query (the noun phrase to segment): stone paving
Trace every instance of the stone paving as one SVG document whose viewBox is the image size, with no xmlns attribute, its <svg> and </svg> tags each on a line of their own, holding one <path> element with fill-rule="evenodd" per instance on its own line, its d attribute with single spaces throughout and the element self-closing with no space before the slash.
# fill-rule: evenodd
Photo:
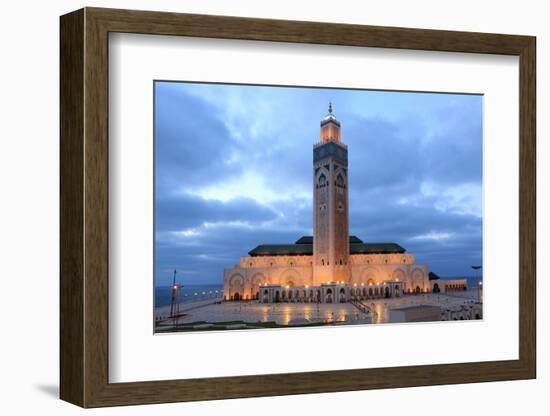
<svg viewBox="0 0 550 416">
<path fill-rule="evenodd" d="M 370 313 L 363 313 L 351 303 L 325 304 L 297 303 L 262 304 L 255 301 L 210 303 L 206 302 L 196 305 L 183 305 L 180 310 L 185 312 L 185 316 L 178 318 L 177 323 L 183 324 L 201 321 L 210 322 L 221 322 L 242 321 L 251 323 L 271 321 L 281 325 L 303 324 L 307 322 L 316 323 L 349 322 L 361 323 L 370 318 L 373 323 L 388 323 L 390 308 L 398 308 L 417 305 L 436 305 L 446 309 L 451 309 L 470 302 L 477 302 L 479 298 L 478 290 L 470 290 L 459 294 L 429 294 L 407 295 L 399 298 L 368 300 L 361 302 L 370 309 Z"/>
<path fill-rule="evenodd" d="M 188 311 L 186 315 L 178 319 L 178 323 L 182 324 L 200 321 L 213 322 L 246 321 L 251 323 L 271 321 L 281 325 L 287 325 L 295 323 L 316 322 L 340 322 L 364 319 L 367 315 L 359 311 L 356 307 L 349 303 L 333 304 L 291 303 L 261 304 L 257 302 L 223 302 L 201 307 Z"/>
</svg>

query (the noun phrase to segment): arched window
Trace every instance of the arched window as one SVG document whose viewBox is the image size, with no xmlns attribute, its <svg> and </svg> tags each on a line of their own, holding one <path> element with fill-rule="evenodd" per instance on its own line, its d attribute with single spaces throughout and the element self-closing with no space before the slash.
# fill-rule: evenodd
<svg viewBox="0 0 550 416">
<path fill-rule="evenodd" d="M 339 173 L 336 178 L 335 184 L 340 187 L 345 187 L 345 181 L 343 175 L 340 173 Z"/>
</svg>

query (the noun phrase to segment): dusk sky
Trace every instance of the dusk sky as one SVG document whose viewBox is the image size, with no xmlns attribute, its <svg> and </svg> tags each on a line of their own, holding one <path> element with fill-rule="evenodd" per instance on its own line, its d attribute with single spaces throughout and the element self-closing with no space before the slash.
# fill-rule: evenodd
<svg viewBox="0 0 550 416">
<path fill-rule="evenodd" d="M 312 235 L 312 147 L 319 139 L 320 120 L 326 115 L 329 100 L 333 102 L 333 112 L 342 125 L 342 141 L 349 146 L 349 197 L 350 233 L 368 242 L 396 242 L 415 255 L 417 263 L 427 263 L 430 270 L 444 277 L 474 276 L 471 266 L 482 263 L 482 96 L 472 95 L 389 92 L 357 90 L 274 87 L 155 82 L 155 205 L 156 285 L 171 284 L 173 270 L 177 268 L 179 284 L 223 283 L 223 269 L 234 265 L 253 248 L 262 243 L 292 243 L 304 235 Z"/>
</svg>

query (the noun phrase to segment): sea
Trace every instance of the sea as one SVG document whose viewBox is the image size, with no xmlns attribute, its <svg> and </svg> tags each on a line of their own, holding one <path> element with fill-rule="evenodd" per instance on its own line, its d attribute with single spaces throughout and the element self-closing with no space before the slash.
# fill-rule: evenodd
<svg viewBox="0 0 550 416">
<path fill-rule="evenodd" d="M 204 284 L 202 285 L 185 285 L 180 288 L 176 302 L 185 302 L 203 300 L 218 298 L 223 296 L 223 284 Z M 171 304 L 172 288 L 171 286 L 157 286 L 155 289 L 155 307 L 161 307 Z"/>
</svg>

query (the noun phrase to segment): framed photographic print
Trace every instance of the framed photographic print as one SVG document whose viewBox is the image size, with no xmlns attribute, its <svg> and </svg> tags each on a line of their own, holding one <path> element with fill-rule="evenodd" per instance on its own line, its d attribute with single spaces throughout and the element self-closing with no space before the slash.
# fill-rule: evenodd
<svg viewBox="0 0 550 416">
<path fill-rule="evenodd" d="M 91 407 L 522 379 L 536 377 L 535 286 L 535 37 L 90 8 L 61 16 L 61 398 L 84 407 Z"/>
</svg>

